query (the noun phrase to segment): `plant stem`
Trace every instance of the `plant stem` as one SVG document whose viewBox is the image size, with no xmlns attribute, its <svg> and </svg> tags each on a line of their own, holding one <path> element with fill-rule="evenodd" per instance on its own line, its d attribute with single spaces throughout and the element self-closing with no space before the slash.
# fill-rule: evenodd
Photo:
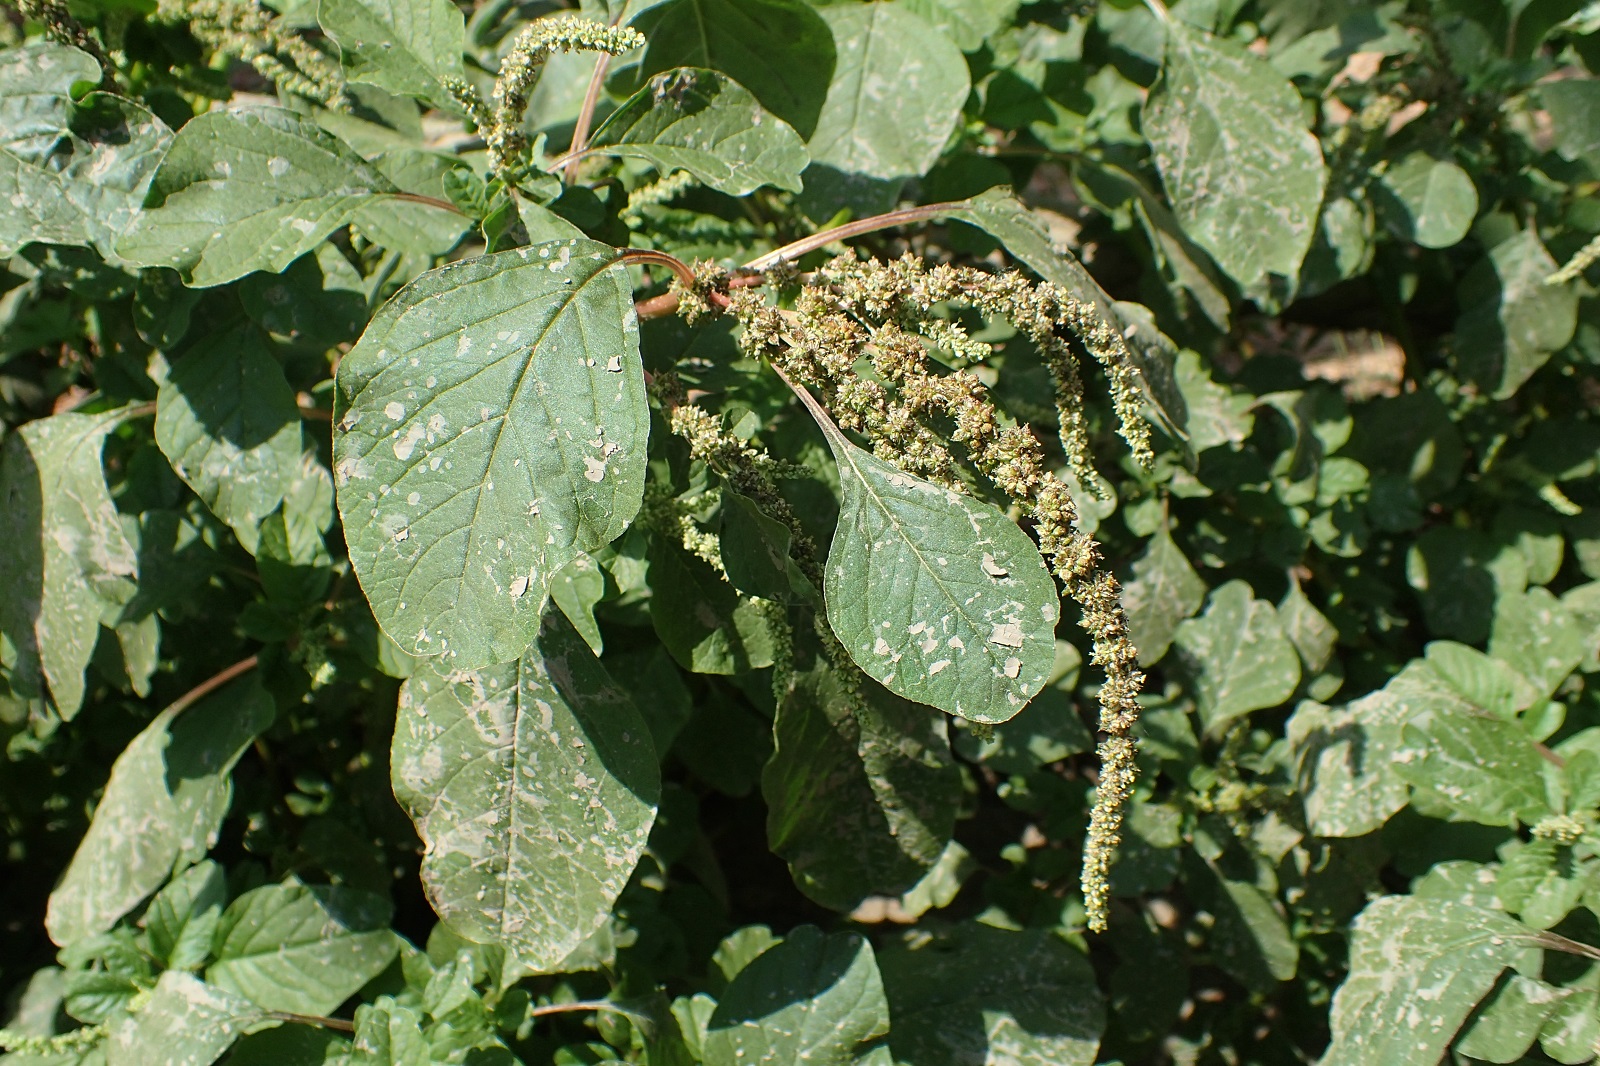
<svg viewBox="0 0 1600 1066">
<path fill-rule="evenodd" d="M 451 212 L 458 215 L 466 214 L 449 201 L 407 192 L 394 192 L 387 194 L 390 198 L 423 204 Z"/>
<path fill-rule="evenodd" d="M 225 684 L 259 665 L 259 656 L 253 654 L 228 667 L 192 688 L 168 706 L 166 709 L 174 718 L 196 702 Z"/>
<path fill-rule="evenodd" d="M 752 270 L 764 270 L 787 260 L 795 258 L 837 241 L 903 225 L 936 218 L 963 204 L 962 200 L 907 208 L 858 220 L 802 238 L 747 262 L 745 266 Z"/>
<path fill-rule="evenodd" d="M 532 1008 L 529 1012 L 529 1017 L 540 1017 L 555 1014 L 591 1010 L 615 1013 L 630 1017 L 633 1013 L 606 1001 L 575 1001 L 577 1002 L 554 1004 Z"/>
<path fill-rule="evenodd" d="M 347 1020 L 323 1016 L 307 1015 L 290 1012 L 268 1011 L 265 1016 L 270 1019 L 290 1023 L 307 1025 L 350 1033 L 355 1033 L 355 1024 Z"/>
<path fill-rule="evenodd" d="M 695 285 L 696 279 L 692 269 L 674 256 L 658 251 L 646 249 L 625 249 L 617 261 L 626 264 L 655 264 L 669 268 L 683 285 L 690 287 Z"/>
<path fill-rule="evenodd" d="M 576 182 L 591 128 L 594 113 L 611 56 L 603 52 L 596 56 L 595 65 L 576 122 L 572 139 L 566 158 L 563 177 L 565 184 L 571 185 Z"/>
</svg>

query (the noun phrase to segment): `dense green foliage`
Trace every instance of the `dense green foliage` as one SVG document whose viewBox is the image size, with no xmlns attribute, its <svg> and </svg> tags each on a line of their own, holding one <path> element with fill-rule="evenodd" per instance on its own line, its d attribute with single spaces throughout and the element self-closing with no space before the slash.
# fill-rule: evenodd
<svg viewBox="0 0 1600 1066">
<path fill-rule="evenodd" d="M 1600 5 L 1574 0 L 891 0 L 270 0 L 19 0 L 0 27 L 0 1043 L 4 1066 L 506 1066 L 517 1063 L 992 1065 L 1589 1063 L 1600 1050 L 1600 330 L 1591 265 L 1600 257 Z"/>
</svg>

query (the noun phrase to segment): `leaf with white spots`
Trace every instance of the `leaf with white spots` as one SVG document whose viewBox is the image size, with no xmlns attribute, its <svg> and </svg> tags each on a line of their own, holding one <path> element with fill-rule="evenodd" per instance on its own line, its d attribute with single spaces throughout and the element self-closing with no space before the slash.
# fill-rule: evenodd
<svg viewBox="0 0 1600 1066">
<path fill-rule="evenodd" d="M 1511 666 L 1520 677 L 1532 683 L 1532 699 L 1547 699 L 1566 678 L 1600 643 L 1594 630 L 1546 589 L 1535 587 L 1522 592 L 1506 593 L 1496 598 L 1494 619 L 1488 649 L 1491 656 Z"/>
<path fill-rule="evenodd" d="M 703 1061 L 708 1066 L 855 1066 L 873 1043 L 889 1032 L 889 1009 L 871 945 L 859 935 L 848 933 L 825 935 L 813 926 L 801 926 L 742 968 L 723 994 L 709 1020 L 703 1045 Z"/>
<path fill-rule="evenodd" d="M 1105 1024 L 1105 1005 L 1085 954 L 1051 931 L 1034 929 L 1014 931 L 968 921 L 936 935 L 917 933 L 883 950 L 878 960 L 895 1022 L 889 1042 L 898 1060 L 920 1066 L 965 1066 L 972 1063 L 1005 1063 L 1009 1066 L 1093 1066 Z"/>
<path fill-rule="evenodd" d="M 117 254 L 141 266 L 165 266 L 178 270 L 192 287 L 210 287 L 238 279 L 255 270 L 278 272 L 352 220 L 364 205 L 399 191 L 376 167 L 309 119 L 278 108 L 212 110 L 189 121 L 176 135 L 151 184 L 144 211 L 117 244 Z"/>
<path fill-rule="evenodd" d="M 1390 896 L 1377 899 L 1360 914 L 1353 927 L 1348 976 L 1334 997 L 1331 1014 L 1332 1042 L 1320 1066 L 1436 1066 L 1475 1007 L 1490 991 L 1505 968 L 1537 974 L 1540 954 L 1534 931 L 1501 913 L 1445 900 Z"/>
<path fill-rule="evenodd" d="M 179 970 L 195 969 L 209 957 L 214 933 L 227 900 L 226 878 L 222 867 L 209 859 L 188 868 L 174 878 L 152 898 L 141 920 L 153 955 L 168 969 Z"/>
<path fill-rule="evenodd" d="M 555 241 L 444 266 L 413 281 L 379 312 L 338 369 L 334 452 L 337 498 L 353 565 L 379 624 L 408 654 L 447 656 L 452 666 L 468 669 L 515 660 L 537 632 L 550 582 L 578 554 L 598 550 L 625 531 L 642 502 L 649 421 L 630 284 L 610 247 L 576 239 Z"/>
<path fill-rule="evenodd" d="M 474 671 L 453 671 L 427 660 L 402 689 L 391 759 L 393 790 L 426 844 L 422 873 L 424 887 L 443 923 L 466 940 L 503 947 L 523 972 L 549 972 L 604 923 L 642 853 L 654 819 L 661 786 L 657 759 L 645 720 L 559 611 L 551 610 L 533 646 L 517 661 Z"/>
<path fill-rule="evenodd" d="M 1047 683 L 1054 665 L 1059 602 L 1056 586 L 1031 538 L 994 506 L 906 473 L 851 444 L 825 411 L 802 387 L 795 390 L 824 433 L 838 466 L 842 496 L 839 518 L 826 562 L 824 595 L 829 623 L 857 665 L 892 692 L 973 721 L 995 723 L 1011 718 Z"/>
<path fill-rule="evenodd" d="M 810 899 L 838 911 L 849 911 L 869 895 L 899 895 L 919 881 L 939 861 L 953 830 L 961 793 L 960 775 L 951 755 L 943 716 L 866 684 L 854 699 L 833 669 L 822 662 L 800 676 L 779 707 L 774 726 L 775 751 L 762 773 L 762 791 L 768 807 L 768 837 L 771 850 L 787 861 L 796 884 Z"/>
<path fill-rule="evenodd" d="M 123 418 L 121 411 L 92 415 L 68 413 L 26 423 L 0 446 L 0 591 L 0 671 L 14 694 L 39 700 L 48 695 L 61 717 L 71 719 L 81 706 L 85 691 L 84 672 L 95 646 L 103 613 L 132 599 L 137 572 L 136 548 L 128 538 L 106 485 L 101 458 L 105 437 Z"/>
<path fill-rule="evenodd" d="M 805 146 L 791 126 L 763 109 L 751 93 L 719 72 L 694 68 L 681 68 L 655 76 L 606 120 L 590 143 L 590 151 L 647 161 L 664 174 L 676 169 L 685 170 L 713 189 L 739 197 L 767 184 L 796 193 L 802 188 L 800 174 L 809 162 Z"/>
<path fill-rule="evenodd" d="M 240 531 L 247 546 L 254 545 L 257 525 L 283 501 L 285 488 L 301 471 L 300 411 L 284 374 L 254 328 L 242 328 L 219 337 L 203 339 L 193 350 L 178 358 L 158 394 L 155 438 L 177 474 L 198 494 L 216 516 Z"/>
<path fill-rule="evenodd" d="M 348 1060 L 349 1066 L 427 1066 L 435 1061 L 429 1054 L 429 1044 L 421 1029 L 422 1016 L 419 1011 L 398 1003 L 391 996 L 381 996 L 375 1003 L 358 1005 L 355 1014 L 355 1033 Z"/>
<path fill-rule="evenodd" d="M 1578 323 L 1579 294 L 1573 285 L 1544 285 L 1544 280 L 1559 267 L 1536 233 L 1530 229 L 1500 242 L 1460 279 L 1458 303 L 1464 310 L 1456 322 L 1457 360 L 1461 372 L 1498 400 L 1510 398 L 1543 365 L 1572 339 Z"/>
<path fill-rule="evenodd" d="M 1417 150 L 1390 164 L 1374 187 L 1382 217 L 1398 236 L 1428 248 L 1448 248 L 1462 240 L 1470 229 L 1478 208 L 1479 200 L 1476 188 L 1468 174 L 1453 162 L 1436 158 Z"/>
<path fill-rule="evenodd" d="M 67 945 L 107 930 L 170 877 L 173 869 L 197 861 L 210 849 L 232 800 L 231 770 L 251 741 L 274 720 L 274 705 L 255 676 L 227 685 L 185 711 L 168 707 L 131 741 L 112 766 L 106 790 L 70 865 L 49 899 L 45 927 L 55 943 Z"/>
<path fill-rule="evenodd" d="M 399 938 L 389 929 L 391 907 L 386 897 L 344 886 L 311 886 L 293 880 L 257 888 L 235 899 L 224 913 L 215 942 L 215 961 L 206 972 L 206 981 L 238 994 L 266 1010 L 325 1016 L 389 966 L 399 950 Z"/>
<path fill-rule="evenodd" d="M 415 97 L 455 112 L 459 106 L 441 84 L 442 77 L 461 77 L 465 30 L 463 14 L 450 0 L 321 0 L 316 12 L 321 27 L 347 53 L 346 76 L 352 81 L 374 84 L 391 93 Z"/>
<path fill-rule="evenodd" d="M 54 116 L 38 113 L 19 116 L 20 128 L 14 133 L 5 124 L 6 110 L 17 99 L 0 86 L 0 138 L 10 143 L 0 150 L 0 234 L 0 251 L 13 250 L 31 242 L 94 247 L 113 263 L 116 238 L 134 223 L 162 156 L 173 135 L 167 125 L 140 104 L 106 93 L 91 93 L 77 103 L 64 95 L 55 97 L 62 128 L 47 158 L 30 151 L 50 143 Z M 37 102 L 38 95 L 22 99 Z M 61 50 L 79 56 L 76 50 Z"/>
<path fill-rule="evenodd" d="M 1208 732 L 1214 732 L 1233 719 L 1254 710 L 1275 707 L 1291 697 L 1300 678 L 1300 663 L 1297 651 L 1284 632 L 1271 602 L 1255 599 L 1247 582 L 1235 579 L 1214 590 L 1203 616 L 1179 624 L 1174 643 L 1185 670 L 1194 677 L 1198 712 Z"/>
<path fill-rule="evenodd" d="M 1271 274 L 1294 279 L 1313 238 L 1327 174 L 1318 140 L 1307 128 L 1300 97 L 1294 86 L 1267 62 L 1230 39 L 1210 36 L 1173 18 L 1165 20 L 1166 48 L 1161 74 L 1144 104 L 1142 125 L 1173 208 L 1188 234 L 1246 289 L 1258 287 Z"/>
<path fill-rule="evenodd" d="M 32 43 L 0 51 L 0 132 L 0 148 L 31 164 L 42 164 L 69 129 L 73 87 L 96 84 L 102 75 L 95 58 L 79 49 L 36 38 Z"/>
<path fill-rule="evenodd" d="M 209 1066 L 223 1055 L 246 1030 L 264 1020 L 264 1012 L 249 1001 L 179 971 L 164 972 L 148 1000 L 133 1014 L 123 1017 L 112 1025 L 105 1044 L 106 1066 Z"/>
<path fill-rule="evenodd" d="M 893 4 L 841 4 L 820 9 L 839 48 L 836 68 L 814 133 L 808 143 L 812 162 L 845 174 L 888 180 L 916 178 L 926 173 L 940 156 L 957 125 L 971 86 L 965 57 L 949 38 L 908 10 Z"/>
</svg>

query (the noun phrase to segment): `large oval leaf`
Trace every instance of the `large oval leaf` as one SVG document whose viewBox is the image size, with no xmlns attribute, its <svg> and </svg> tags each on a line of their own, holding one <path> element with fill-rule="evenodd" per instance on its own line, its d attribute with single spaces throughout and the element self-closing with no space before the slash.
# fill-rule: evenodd
<svg viewBox="0 0 1600 1066">
<path fill-rule="evenodd" d="M 468 673 L 426 661 L 402 689 L 391 760 L 394 791 L 427 845 L 421 875 L 437 913 L 450 928 L 469 940 L 502 946 L 528 972 L 550 971 L 603 924 L 644 849 L 660 795 L 659 767 L 647 724 L 626 694 L 616 687 L 583 640 L 558 610 L 551 610 L 534 645 L 518 661 Z"/>
<path fill-rule="evenodd" d="M 1142 123 L 1173 208 L 1189 235 L 1247 290 L 1265 281 L 1267 274 L 1295 278 L 1313 237 L 1327 173 L 1318 141 L 1306 128 L 1299 93 L 1275 68 L 1231 40 L 1215 38 L 1169 18 L 1164 66 L 1144 105 Z"/>
<path fill-rule="evenodd" d="M 254 270 L 281 271 L 353 218 L 360 208 L 378 197 L 400 191 L 374 166 L 361 158 L 352 148 L 304 117 L 277 108 L 223 109 L 199 115 L 181 128 L 151 182 L 145 210 L 117 244 L 117 254 L 140 266 L 167 266 L 181 271 L 191 287 L 214 286 L 235 280 Z"/>
<path fill-rule="evenodd" d="M 944 35 L 917 16 L 893 4 L 848 4 L 821 9 L 841 49 L 832 83 L 809 146 L 813 161 L 840 172 L 888 180 L 918 177 L 926 173 L 940 155 L 957 123 L 971 87 L 966 62 L 959 49 Z"/>
<path fill-rule="evenodd" d="M 609 247 L 572 238 L 457 263 L 427 273 L 403 289 L 375 318 L 339 367 L 334 454 L 338 499 L 352 562 L 380 626 L 410 654 L 447 656 L 457 668 L 471 669 L 517 658 L 537 631 L 549 582 L 578 553 L 597 550 L 623 532 L 642 502 L 648 415 L 629 280 Z"/>
<path fill-rule="evenodd" d="M 1059 604 L 1056 588 L 1035 545 L 1021 529 L 994 506 L 910 475 L 854 446 L 803 388 L 796 390 L 828 440 L 838 465 L 842 494 L 840 514 L 826 565 L 824 594 L 829 622 L 857 665 L 892 692 L 974 721 L 992 723 L 1009 720 L 1043 687 L 1053 669 Z"/>
<path fill-rule="evenodd" d="M 805 0 L 675 0 L 643 10 L 633 24 L 649 39 L 638 72 L 643 78 L 679 67 L 700 67 L 722 71 L 749 90 L 766 108 L 808 138 L 815 129 L 835 66 L 835 43 L 827 25 Z"/>
<path fill-rule="evenodd" d="M 591 140 L 591 150 L 648 161 L 664 174 L 680 167 L 712 188 L 738 197 L 767 184 L 798 193 L 808 158 L 802 141 L 790 126 L 764 110 L 747 90 L 714 70 L 683 68 L 656 77 L 612 114 Z"/>
</svg>

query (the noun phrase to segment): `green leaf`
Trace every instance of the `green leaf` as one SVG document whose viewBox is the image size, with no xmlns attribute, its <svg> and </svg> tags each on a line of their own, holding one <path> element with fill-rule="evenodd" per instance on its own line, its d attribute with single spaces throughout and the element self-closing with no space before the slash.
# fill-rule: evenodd
<svg viewBox="0 0 1600 1066">
<path fill-rule="evenodd" d="M 0 147 L 0 199 L 10 206 L 0 217 L 0 250 L 14 250 L 31 242 L 94 247 L 114 263 L 113 244 L 134 222 L 172 135 L 168 127 L 140 104 L 105 93 L 91 93 L 78 104 L 62 97 L 62 110 L 70 113 L 64 132 L 47 159 L 31 160 L 26 147 L 44 143 L 49 133 L 28 134 L 40 124 L 24 120 L 17 152 Z M 0 96 L 0 109 L 13 98 Z"/>
<path fill-rule="evenodd" d="M 809 392 L 796 390 L 822 430 L 837 461 L 842 494 L 839 518 L 826 564 L 824 592 L 829 623 L 859 667 L 893 693 L 978 722 L 1001 722 L 1015 715 L 1047 682 L 1054 662 L 1054 633 L 1060 610 L 1055 586 L 1033 542 L 996 507 L 905 473 L 851 444 Z"/>
<path fill-rule="evenodd" d="M 1520 677 L 1532 683 L 1532 692 L 1524 694 L 1525 706 L 1551 696 L 1566 678 L 1594 648 L 1594 632 L 1545 588 L 1533 588 L 1522 592 L 1505 594 L 1497 598 L 1488 654 L 1512 667 Z"/>
<path fill-rule="evenodd" d="M 762 791 L 768 807 L 767 830 L 770 850 L 787 861 L 797 886 L 812 900 L 837 911 L 848 912 L 869 895 L 899 895 L 917 883 L 938 861 L 954 828 L 961 787 L 941 716 L 866 684 L 854 695 L 836 672 L 822 662 L 800 676 L 779 707 L 774 727 L 775 751 L 762 773 Z"/>
<path fill-rule="evenodd" d="M 1591 870 L 1579 862 L 1571 849 L 1544 838 L 1536 838 L 1519 846 L 1502 864 L 1496 880 L 1496 892 L 1502 905 L 1534 929 L 1549 929 L 1565 919 L 1570 912 L 1578 907 L 1588 887 Z"/>
<path fill-rule="evenodd" d="M 1569 994 L 1556 1004 L 1540 1034 L 1541 1048 L 1560 1063 L 1579 1064 L 1593 1061 L 1595 1041 L 1600 1039 L 1600 967 L 1591 966 L 1584 975 L 1562 989 Z"/>
<path fill-rule="evenodd" d="M 1413 804 L 1425 795 L 1461 817 L 1487 825 L 1508 825 L 1534 822 L 1549 810 L 1544 788 L 1542 763 L 1531 740 L 1519 725 L 1492 716 L 1441 693 L 1441 697 L 1419 707 L 1415 704 L 1401 732 L 1406 749 L 1396 761 L 1395 772 L 1414 787 Z"/>
<path fill-rule="evenodd" d="M 1197 904 L 1216 918 L 1209 935 L 1209 947 L 1219 966 L 1257 994 L 1271 991 L 1276 983 L 1293 979 L 1298 965 L 1298 946 L 1290 932 L 1289 926 L 1272 896 L 1251 882 L 1230 879 L 1191 851 L 1185 863 L 1187 888 L 1194 894 Z"/>
<path fill-rule="evenodd" d="M 278 108 L 221 109 L 197 116 L 181 128 L 151 182 L 145 210 L 117 244 L 118 254 L 139 265 L 174 267 L 194 287 L 218 286 L 258 269 L 277 273 L 352 219 L 363 206 L 397 189 L 379 170 L 308 119 Z"/>
<path fill-rule="evenodd" d="M 708 69 L 682 68 L 656 76 L 612 114 L 595 133 L 589 149 L 621 157 L 643 159 L 664 175 L 675 169 L 685 170 L 713 189 L 735 196 L 744 196 L 765 184 L 796 193 L 802 188 L 800 174 L 809 161 L 803 142 L 789 125 L 762 109 L 750 92 L 722 74 Z"/>
<path fill-rule="evenodd" d="M 398 1003 L 392 997 L 382 996 L 373 1004 L 363 1004 L 357 1007 L 355 1016 L 356 1032 L 348 1061 L 351 1066 L 428 1066 L 435 1061 L 430 1055 L 429 1045 L 421 1030 L 422 1015 L 416 1010 Z"/>
<path fill-rule="evenodd" d="M 986 39 L 1000 30 L 1014 18 L 1021 0 L 901 0 L 901 6 L 920 17 L 949 36 L 963 52 L 975 52 L 982 47 Z"/>
<path fill-rule="evenodd" d="M 1095 1063 L 1106 1011 L 1091 968 L 1082 952 L 1047 930 L 1010 931 L 968 921 L 936 935 L 917 934 L 885 948 L 878 961 L 895 1023 L 889 1043 L 897 1059 L 920 1066 L 962 1066 L 969 1063 L 1005 1063 L 1011 1066 L 1090 1066 Z"/>
<path fill-rule="evenodd" d="M 441 82 L 441 77 L 463 77 L 461 57 L 465 41 L 462 11 L 447 0 L 321 0 L 317 12 L 321 28 L 347 52 L 346 73 L 348 80 L 373 84 L 393 94 L 413 96 L 448 110 L 460 110 Z"/>
<path fill-rule="evenodd" d="M 651 589 L 650 616 L 658 636 L 676 661 L 686 669 L 696 673 L 732 675 L 772 666 L 780 638 L 773 632 L 763 606 L 744 599 L 707 563 L 673 544 L 656 537 L 649 548 Z"/>
<path fill-rule="evenodd" d="M 838 60 L 816 128 L 808 142 L 812 163 L 841 173 L 893 181 L 925 175 L 941 155 L 958 122 L 970 89 L 967 64 L 959 49 L 948 38 L 913 13 L 893 4 L 844 4 L 821 9 L 839 49 Z"/>
<path fill-rule="evenodd" d="M 1538 96 L 1547 111 L 1554 129 L 1556 150 L 1566 159 L 1575 160 L 1600 150 L 1600 85 L 1589 78 L 1568 79 L 1542 82 L 1537 89 Z"/>
<path fill-rule="evenodd" d="M 1476 188 L 1468 174 L 1452 162 L 1436 159 L 1418 150 L 1390 165 L 1375 187 L 1379 194 L 1379 206 L 1387 209 L 1387 223 L 1402 238 L 1428 248 L 1448 248 L 1458 243 L 1466 236 L 1476 215 L 1479 201 Z"/>
<path fill-rule="evenodd" d="M 167 1066 L 208 1066 L 221 1057 L 241 1034 L 264 1019 L 263 1013 L 248 1001 L 182 972 L 170 971 L 163 974 L 149 998 L 137 1012 L 112 1024 L 105 1047 L 107 1066 L 149 1066 L 157 1062 Z"/>
<path fill-rule="evenodd" d="M 1133 314 L 1145 310 L 1133 304 L 1115 304 L 1072 253 L 1055 245 L 1040 218 L 1017 199 L 1008 187 L 996 187 L 963 202 L 939 216 L 964 221 L 979 228 L 1002 243 L 1006 250 L 1045 280 L 1060 286 L 1075 298 L 1094 305 L 1102 318 L 1122 334 L 1142 378 L 1141 387 L 1161 427 L 1178 442 L 1188 442 L 1189 415 L 1174 375 L 1175 348 L 1148 317 Z"/>
<path fill-rule="evenodd" d="M 473 225 L 474 219 L 443 202 L 436 204 L 405 198 L 385 197 L 366 202 L 351 217 L 351 225 L 368 239 L 388 249 L 427 259 L 449 253 Z M 409 150 L 385 151 L 373 161 L 384 176 L 402 191 L 446 202 L 445 175 L 458 172 L 460 165 L 454 158 L 437 153 Z M 524 223 L 537 208 L 529 205 L 524 208 Z M 558 234 L 538 234 L 535 241 Z M 582 236 L 574 227 L 571 236 Z"/>
<path fill-rule="evenodd" d="M 1161 660 L 1171 644 L 1180 622 L 1194 615 L 1205 601 L 1206 585 L 1174 542 L 1164 523 L 1149 543 L 1144 555 L 1132 565 L 1133 579 L 1123 586 L 1122 602 L 1128 619 L 1129 636 L 1138 650 L 1138 662 L 1146 667 Z"/>
<path fill-rule="evenodd" d="M 1321 1066 L 1436 1066 L 1473 1008 L 1489 993 L 1502 971 L 1510 966 L 1536 973 L 1538 954 L 1532 930 L 1501 914 L 1454 902 L 1391 896 L 1377 900 L 1364 910 L 1353 927 L 1348 976 L 1334 997 L 1331 1018 L 1333 1039 Z"/>
<path fill-rule="evenodd" d="M 1253 711 L 1278 706 L 1293 694 L 1301 673 L 1297 651 L 1286 635 L 1271 603 L 1253 597 L 1249 583 L 1235 579 L 1213 590 L 1208 608 L 1200 618 L 1180 622 L 1174 640 L 1186 668 L 1195 676 L 1198 711 L 1207 732 L 1215 732 L 1232 719 Z"/>
<path fill-rule="evenodd" d="M 1459 305 L 1465 309 L 1456 323 L 1457 358 L 1463 374 L 1498 399 L 1508 399 L 1575 334 L 1579 295 L 1572 285 L 1545 286 L 1544 280 L 1559 267 L 1532 229 L 1499 242 L 1460 282 Z"/>
<path fill-rule="evenodd" d="M 1539 1035 L 1550 1015 L 1567 994 L 1541 981 L 1518 974 L 1513 974 L 1491 993 L 1463 1031 L 1455 1046 L 1456 1053 L 1473 1059 L 1496 1063 L 1520 1062 Z"/>
<path fill-rule="evenodd" d="M 648 417 L 630 285 L 610 248 L 569 239 L 439 267 L 411 283 L 381 310 L 339 367 L 334 452 L 338 501 L 353 564 L 380 626 L 409 654 L 446 656 L 464 670 L 515 659 L 537 631 L 549 583 L 580 552 L 593 552 L 622 534 L 642 503 Z"/>
<path fill-rule="evenodd" d="M 1189 235 L 1247 290 L 1260 288 L 1270 274 L 1295 279 L 1314 234 L 1327 174 L 1318 141 L 1306 128 L 1299 92 L 1267 63 L 1230 39 L 1212 37 L 1168 18 L 1166 48 L 1161 74 L 1144 104 L 1142 124 L 1174 210 Z"/>
<path fill-rule="evenodd" d="M 222 867 L 206 859 L 179 874 L 152 898 L 142 919 L 153 955 L 170 970 L 190 970 L 198 968 L 209 958 L 213 937 L 227 899 L 226 879 Z"/>
<path fill-rule="evenodd" d="M 606 588 L 605 573 L 598 564 L 586 554 L 580 555 L 556 574 L 550 589 L 552 600 L 565 615 L 597 656 L 603 654 L 603 637 L 593 611 L 604 597 Z"/>
<path fill-rule="evenodd" d="M 443 922 L 466 939 L 504 947 L 526 972 L 549 972 L 603 924 L 638 861 L 655 818 L 660 789 L 659 768 L 646 723 L 560 612 L 551 611 L 535 641 L 519 661 L 470 672 L 426 661 L 403 687 L 391 761 L 394 790 L 427 845 L 422 872 L 424 885 Z"/>
<path fill-rule="evenodd" d="M 98 84 L 102 73 L 95 58 L 77 48 L 46 41 L 37 41 L 0 52 L 0 148 L 31 164 L 42 164 L 69 130 L 73 87 Z"/>
<path fill-rule="evenodd" d="M 816 599 L 817 593 L 792 560 L 790 554 L 792 534 L 787 526 L 763 512 L 753 500 L 725 487 L 722 491 L 721 516 L 721 537 L 722 557 L 729 582 L 741 591 L 780 603 Z"/>
<path fill-rule="evenodd" d="M 94 650 L 102 615 L 132 598 L 137 572 L 136 548 L 129 540 L 106 485 L 100 457 L 105 437 L 124 417 L 120 411 L 97 415 L 63 414 L 25 424 L 0 445 L 0 545 L 0 654 L 0 665 L 13 692 L 42 700 L 46 683 L 57 713 L 70 720 L 82 704 L 85 690 L 84 671 Z"/>
<path fill-rule="evenodd" d="M 261 886 L 240 896 L 225 910 L 214 945 L 215 960 L 206 973 L 207 981 L 244 997 L 266 1010 L 316 1015 L 328 1014 L 388 966 L 398 952 L 398 937 L 388 928 L 391 912 L 387 898 L 343 886 L 308 886 L 292 879 L 282 884 Z"/>
<path fill-rule="evenodd" d="M 846 933 L 825 935 L 814 927 L 804 925 L 792 930 L 784 941 L 763 953 L 740 972 L 716 1005 L 706 1033 L 703 1058 L 706 1066 L 749 1066 L 806 1062 L 812 1066 L 854 1066 L 867 1045 L 889 1032 L 889 1008 L 870 944 L 858 935 Z"/>
<path fill-rule="evenodd" d="M 253 546 L 260 521 L 281 504 L 287 483 L 299 473 L 301 462 L 300 411 L 282 369 L 264 344 L 257 329 L 247 327 L 204 340 L 176 362 L 158 393 L 155 439 L 175 471 L 221 519 L 238 530 L 247 547 Z"/>
<path fill-rule="evenodd" d="M 231 770 L 251 741 L 274 720 L 273 701 L 254 676 L 227 685 L 185 712 L 180 704 L 165 709 L 133 739 L 113 764 L 105 793 L 69 867 L 50 897 L 45 926 L 55 943 L 67 945 L 104 931 L 167 880 L 173 869 L 199 860 L 213 844 L 232 799 Z"/>
<path fill-rule="evenodd" d="M 752 93 L 765 109 L 791 125 L 801 137 L 810 138 L 817 125 L 834 71 L 836 54 L 833 34 L 818 13 L 801 0 L 675 0 L 645 10 L 633 23 L 648 39 L 639 70 L 641 79 L 678 67 L 697 67 L 721 71 Z"/>
</svg>

